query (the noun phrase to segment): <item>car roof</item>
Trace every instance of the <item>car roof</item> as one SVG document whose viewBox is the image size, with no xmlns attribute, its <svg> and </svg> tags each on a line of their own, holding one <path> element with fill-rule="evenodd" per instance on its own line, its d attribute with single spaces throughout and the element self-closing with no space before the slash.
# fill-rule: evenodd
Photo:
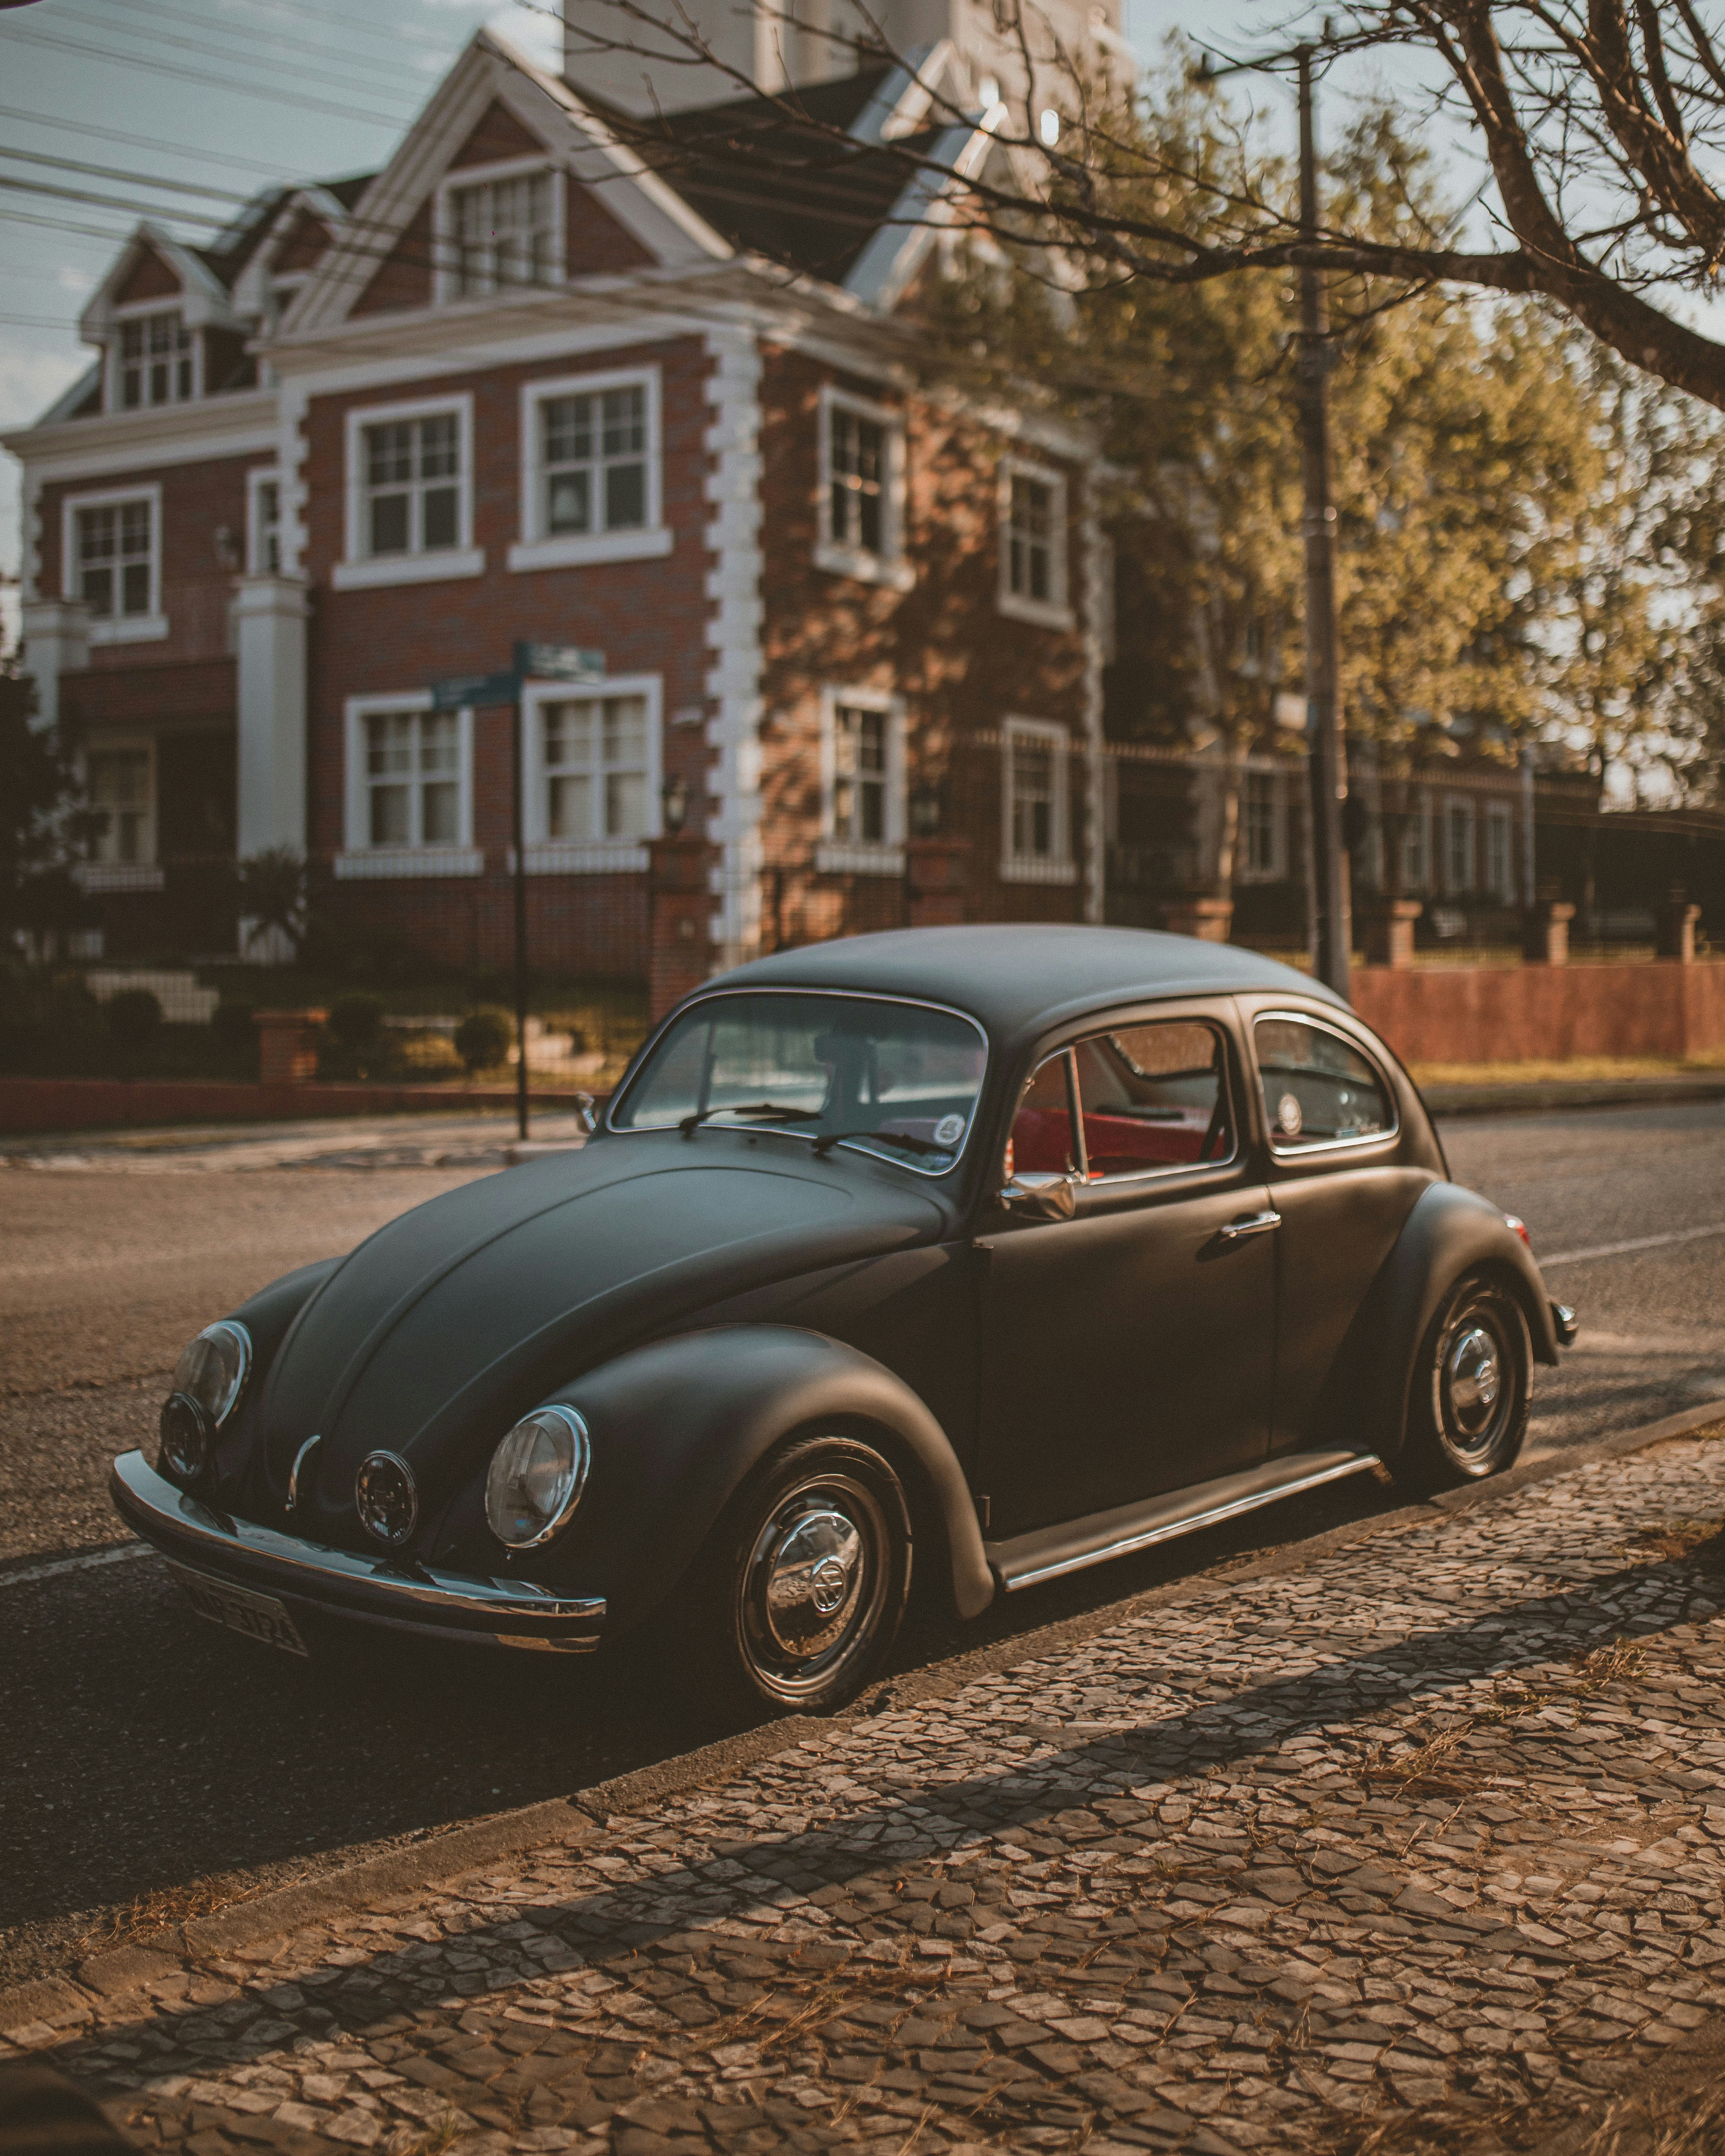
<svg viewBox="0 0 1725 2156">
<path fill-rule="evenodd" d="M 998 924 L 903 930 L 853 937 L 800 947 L 750 963 L 702 985 L 701 995 L 735 988 L 809 988 L 898 995 L 954 1006 L 978 1018 L 993 1040 L 1004 1044 L 1065 1018 L 1127 1000 L 1200 994 L 1260 992 L 1301 996 L 1347 1007 L 1330 989 L 1291 968 L 1244 947 L 1139 929 L 1057 924 Z"/>
</svg>

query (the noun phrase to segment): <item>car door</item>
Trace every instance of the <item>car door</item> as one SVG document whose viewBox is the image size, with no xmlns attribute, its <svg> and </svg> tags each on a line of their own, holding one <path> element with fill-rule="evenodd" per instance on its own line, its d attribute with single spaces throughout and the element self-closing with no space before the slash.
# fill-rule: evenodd
<svg viewBox="0 0 1725 2156">
<path fill-rule="evenodd" d="M 1258 999 L 1245 1010 L 1267 1130 L 1270 1199 L 1282 1219 L 1276 1236 L 1281 1272 L 1271 1450 L 1277 1451 L 1347 1440 L 1348 1382 L 1357 1363 L 1348 1331 L 1419 1197 L 1433 1179 L 1430 1168 L 1406 1158 L 1394 1086 L 1363 1035 L 1338 1014 L 1333 1019 Z"/>
<path fill-rule="evenodd" d="M 1244 1128 L 1245 1068 L 1226 1012 L 1209 1004 L 1173 1007 L 1090 1028 L 1042 1057 L 1023 1088 L 1012 1128 L 1009 1173 L 1073 1178 L 1073 1218 L 1029 1219 L 993 1214 L 981 1237 L 978 1490 L 988 1497 L 988 1532 L 997 1537 L 1120 1506 L 1253 1464 L 1267 1449 L 1272 1383 L 1276 1261 L 1266 1193 Z"/>
</svg>

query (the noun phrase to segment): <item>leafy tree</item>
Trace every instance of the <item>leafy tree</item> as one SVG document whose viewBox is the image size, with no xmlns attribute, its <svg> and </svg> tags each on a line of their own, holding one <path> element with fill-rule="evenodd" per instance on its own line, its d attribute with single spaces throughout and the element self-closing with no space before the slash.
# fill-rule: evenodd
<svg viewBox="0 0 1725 2156">
<path fill-rule="evenodd" d="M 308 934 L 306 863 L 298 852 L 288 845 L 264 849 L 239 863 L 237 874 L 240 911 L 263 932 L 279 931 L 298 957 Z"/>
<path fill-rule="evenodd" d="M 11 946 L 20 931 L 60 926 L 78 910 L 78 896 L 66 873 L 64 812 L 74 797 L 75 782 L 70 764 L 55 733 L 36 722 L 37 698 L 34 680 L 21 671 L 17 652 L 0 655 L 0 946 Z"/>
</svg>

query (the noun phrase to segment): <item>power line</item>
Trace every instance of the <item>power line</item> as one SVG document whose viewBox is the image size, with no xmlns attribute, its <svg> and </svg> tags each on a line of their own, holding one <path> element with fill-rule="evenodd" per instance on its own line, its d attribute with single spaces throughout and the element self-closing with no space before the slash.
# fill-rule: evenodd
<svg viewBox="0 0 1725 2156">
<path fill-rule="evenodd" d="M 131 146 L 191 157 L 200 163 L 227 166 L 235 169 L 290 179 L 295 177 L 298 168 L 277 166 L 263 161 L 236 157 L 208 150 L 191 151 L 188 146 L 16 108 L 0 105 L 1 118 L 95 137 L 106 142 L 124 142 Z"/>
<path fill-rule="evenodd" d="M 260 99 L 279 106 L 289 106 L 358 122 L 369 126 L 398 130 L 403 121 L 318 99 L 285 94 L 279 89 L 238 81 L 171 62 L 116 53 L 113 49 L 57 36 L 49 32 L 7 26 L 0 33 L 0 44 L 13 40 L 74 53 L 86 58 L 95 58 L 128 69 L 137 69 Z"/>
<path fill-rule="evenodd" d="M 25 192 L 98 208 L 127 209 L 151 214 L 151 206 L 135 203 L 122 197 L 100 194 L 55 185 L 46 182 L 26 179 L 0 174 L 0 189 Z M 231 221 L 228 218 L 193 210 L 175 208 L 172 213 L 157 208 L 152 213 L 157 216 L 172 216 L 177 222 L 201 224 L 217 231 L 224 230 Z"/>
<path fill-rule="evenodd" d="M 0 158 L 36 164 L 84 175 L 157 189 L 195 194 L 238 204 L 254 200 L 259 190 L 244 192 L 193 182 L 180 181 L 49 154 L 0 147 Z"/>
</svg>

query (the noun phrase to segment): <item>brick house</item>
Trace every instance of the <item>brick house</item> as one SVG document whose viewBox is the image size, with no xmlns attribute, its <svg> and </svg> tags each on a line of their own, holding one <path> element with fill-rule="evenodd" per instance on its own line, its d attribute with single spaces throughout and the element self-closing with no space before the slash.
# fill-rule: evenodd
<svg viewBox="0 0 1725 2156">
<path fill-rule="evenodd" d="M 810 109 L 855 140 L 845 218 L 795 204 L 742 203 L 696 155 L 655 173 L 619 139 L 614 110 L 482 32 L 464 52 L 382 172 L 265 193 L 208 249 L 141 225 L 82 318 L 95 364 L 39 423 L 7 439 L 25 468 L 25 663 L 78 748 L 102 828 L 83 873 L 109 952 L 234 948 L 231 862 L 285 845 L 311 862 L 324 918 L 346 940 L 404 941 L 458 968 L 498 964 L 510 948 L 512 769 L 506 710 L 432 711 L 431 682 L 506 667 L 517 638 L 581 644 L 606 654 L 602 683 L 526 685 L 521 776 L 534 963 L 562 973 L 645 973 L 655 850 L 680 824 L 703 895 L 685 960 L 697 973 L 766 947 L 962 909 L 975 918 L 1101 919 L 1105 896 L 1103 683 L 1111 578 L 1093 443 L 1041 412 L 977 408 L 930 377 L 905 305 L 939 237 L 905 217 L 901 178 L 878 146 L 927 125 L 927 90 L 885 59 L 806 90 Z M 941 131 L 942 156 L 986 153 L 981 119 Z M 920 68 L 969 95 L 956 52 L 943 44 Z"/>
</svg>

